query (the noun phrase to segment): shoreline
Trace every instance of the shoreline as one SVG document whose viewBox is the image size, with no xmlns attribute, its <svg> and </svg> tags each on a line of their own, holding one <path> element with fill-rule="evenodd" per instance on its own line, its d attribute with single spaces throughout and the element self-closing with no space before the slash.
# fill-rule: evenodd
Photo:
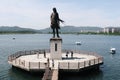
<svg viewBox="0 0 120 80">
<path fill-rule="evenodd" d="M 120 36 L 120 33 L 79 33 L 75 32 L 77 33 L 59 33 L 62 34 L 67 34 L 80 35 L 109 35 Z M 0 35 L 4 35 L 9 34 L 7 35 L 12 34 L 53 34 L 51 33 L 38 33 L 34 32 L 36 33 L 28 32 L 23 33 L 21 32 L 9 32 L 1 33 L 0 31 Z"/>
</svg>

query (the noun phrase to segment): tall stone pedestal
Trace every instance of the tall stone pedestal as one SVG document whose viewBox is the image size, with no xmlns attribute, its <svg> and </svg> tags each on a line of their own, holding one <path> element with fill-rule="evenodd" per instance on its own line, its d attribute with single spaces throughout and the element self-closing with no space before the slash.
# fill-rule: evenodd
<svg viewBox="0 0 120 80">
<path fill-rule="evenodd" d="M 51 59 L 62 59 L 62 39 L 60 38 L 51 38 L 50 41 L 50 55 Z"/>
</svg>

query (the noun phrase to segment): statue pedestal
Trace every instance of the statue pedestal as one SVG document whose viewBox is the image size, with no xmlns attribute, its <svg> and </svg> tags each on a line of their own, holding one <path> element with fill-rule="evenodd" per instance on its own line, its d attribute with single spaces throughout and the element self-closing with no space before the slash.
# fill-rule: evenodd
<svg viewBox="0 0 120 80">
<path fill-rule="evenodd" d="M 60 38 L 51 38 L 50 41 L 50 58 L 53 59 L 62 59 L 62 39 Z"/>
</svg>

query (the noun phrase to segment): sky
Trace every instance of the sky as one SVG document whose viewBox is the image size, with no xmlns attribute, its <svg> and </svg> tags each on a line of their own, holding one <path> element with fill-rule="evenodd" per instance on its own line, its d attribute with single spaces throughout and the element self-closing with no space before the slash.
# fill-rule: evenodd
<svg viewBox="0 0 120 80">
<path fill-rule="evenodd" d="M 120 0 L 0 0 L 0 26 L 19 26 L 25 28 L 42 29 L 50 27 L 50 16 L 52 12 L 52 8 L 55 6 L 59 14 L 60 19 L 64 20 L 66 22 L 63 24 L 60 25 L 62 26 L 68 26 L 66 25 L 73 26 L 78 26 L 76 27 L 83 26 L 93 26 L 104 27 L 113 26 L 115 27 L 120 26 Z"/>
</svg>

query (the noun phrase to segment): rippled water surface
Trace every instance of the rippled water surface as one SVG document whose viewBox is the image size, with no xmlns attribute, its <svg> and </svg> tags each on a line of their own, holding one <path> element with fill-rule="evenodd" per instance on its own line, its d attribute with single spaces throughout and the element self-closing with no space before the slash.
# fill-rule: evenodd
<svg viewBox="0 0 120 80">
<path fill-rule="evenodd" d="M 104 58 L 104 66 L 103 64 L 100 68 L 100 71 L 90 71 L 85 74 L 66 75 L 60 75 L 60 80 L 120 80 L 120 43 L 120 36 L 115 36 L 97 35 L 75 35 L 68 34 L 64 35 L 61 35 L 63 42 L 62 47 L 65 49 L 71 49 L 84 50 L 98 53 L 98 54 L 103 56 Z M 42 76 L 43 75 L 33 75 L 26 72 L 14 69 L 11 68 L 11 64 L 10 66 L 7 62 L 7 58 L 9 55 L 14 53 L 18 51 L 25 50 L 43 49 L 49 49 L 49 40 L 52 35 L 46 34 L 13 34 L 11 35 L 0 35 L 0 80 L 41 80 Z M 111 47 L 115 47 L 117 51 L 116 54 L 112 55 L 109 52 L 109 51 Z M 81 41 L 82 43 L 83 44 L 79 46 L 75 45 L 76 40 L 77 41 Z M 14 37 L 15 39 L 15 40 L 13 39 Z"/>
</svg>

